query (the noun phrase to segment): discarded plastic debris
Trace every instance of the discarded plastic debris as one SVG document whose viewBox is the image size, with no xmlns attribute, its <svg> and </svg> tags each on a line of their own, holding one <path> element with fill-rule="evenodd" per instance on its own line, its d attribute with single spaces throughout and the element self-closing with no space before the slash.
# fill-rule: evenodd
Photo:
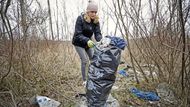
<svg viewBox="0 0 190 107">
<path fill-rule="evenodd" d="M 108 47 L 111 41 L 111 39 L 109 38 L 103 38 L 101 41 L 101 45 L 100 46 L 104 47 Z"/>
<path fill-rule="evenodd" d="M 86 94 L 78 94 L 74 97 L 77 99 L 76 105 L 73 107 L 87 107 L 87 103 Z"/>
<path fill-rule="evenodd" d="M 117 99 L 115 99 L 110 93 L 106 102 L 105 107 L 120 107 L 120 105 Z"/>
<path fill-rule="evenodd" d="M 79 101 L 77 101 L 75 106 L 73 107 L 88 107 L 87 102 L 86 95 L 84 94 L 79 94 L 76 96 L 74 97 Z M 105 105 L 102 107 L 120 107 L 118 100 L 114 98 L 111 94 L 109 94 L 108 99 L 106 101 Z M 99 105 L 98 107 L 100 107 Z"/>
<path fill-rule="evenodd" d="M 120 88 L 117 86 L 112 86 L 112 90 L 118 90 Z"/>
<path fill-rule="evenodd" d="M 127 46 L 127 41 L 126 41 L 123 39 L 118 37 L 112 36 L 106 36 L 106 37 L 111 39 L 111 41 L 110 45 L 115 46 L 123 50 L 124 50 L 125 46 Z"/>
<path fill-rule="evenodd" d="M 54 100 L 44 96 L 36 96 L 36 102 L 39 106 L 40 107 L 58 107 L 60 104 L 60 102 Z"/>
<path fill-rule="evenodd" d="M 123 70 L 119 70 L 118 73 L 123 76 L 127 77 L 128 75 L 125 70 L 121 69 Z"/>
<path fill-rule="evenodd" d="M 170 84 L 164 83 L 160 83 L 157 87 L 156 89 L 159 97 L 162 99 L 164 99 L 162 100 L 168 102 L 172 104 L 177 104 L 177 100 L 175 96 L 173 91 L 169 85 Z"/>
<path fill-rule="evenodd" d="M 159 96 L 156 96 L 158 95 L 154 92 L 147 92 L 141 91 L 136 88 L 135 89 L 134 87 L 130 89 L 131 92 L 139 98 L 146 100 L 152 101 L 156 101 L 160 100 Z"/>
</svg>

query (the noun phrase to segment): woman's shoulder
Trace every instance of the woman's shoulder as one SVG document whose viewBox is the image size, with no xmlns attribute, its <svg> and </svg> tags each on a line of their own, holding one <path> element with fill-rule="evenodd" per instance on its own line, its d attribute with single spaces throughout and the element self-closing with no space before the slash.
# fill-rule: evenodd
<svg viewBox="0 0 190 107">
<path fill-rule="evenodd" d="M 81 11 L 80 16 L 84 16 L 85 14 L 86 13 L 82 12 Z"/>
<path fill-rule="evenodd" d="M 83 11 L 82 13 L 78 15 L 77 20 L 83 20 L 84 16 L 84 15 Z"/>
</svg>

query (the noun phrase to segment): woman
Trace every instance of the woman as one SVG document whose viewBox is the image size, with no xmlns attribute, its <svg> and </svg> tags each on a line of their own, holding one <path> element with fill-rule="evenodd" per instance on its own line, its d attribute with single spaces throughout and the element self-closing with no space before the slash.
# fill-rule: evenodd
<svg viewBox="0 0 190 107">
<path fill-rule="evenodd" d="M 102 35 L 101 34 L 99 22 L 97 14 L 98 8 L 97 4 L 94 2 L 89 2 L 88 7 L 87 5 L 86 13 L 84 13 L 79 16 L 78 17 L 75 26 L 75 30 L 72 42 L 75 47 L 75 48 L 77 52 L 80 57 L 81 61 L 81 67 L 83 83 L 84 87 L 86 84 L 86 70 L 89 59 L 87 58 L 92 59 L 93 53 L 94 42 L 91 39 L 93 33 L 96 40 L 96 41 L 100 41 L 102 39 Z"/>
</svg>

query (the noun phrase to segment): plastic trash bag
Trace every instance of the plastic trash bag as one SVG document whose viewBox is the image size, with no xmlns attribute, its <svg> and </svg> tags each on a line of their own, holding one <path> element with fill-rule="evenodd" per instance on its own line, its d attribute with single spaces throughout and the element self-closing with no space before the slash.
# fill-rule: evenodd
<svg viewBox="0 0 190 107">
<path fill-rule="evenodd" d="M 115 75 L 117 71 L 118 66 L 120 62 L 121 52 L 121 48 L 112 44 L 109 45 L 111 46 L 105 47 L 100 49 L 101 46 L 96 46 L 94 55 L 92 59 L 91 63 L 89 67 L 88 77 L 86 89 L 86 94 L 88 105 L 88 107 L 105 107 L 106 100 L 108 99 L 108 96 L 115 81 L 116 77 Z M 125 42 L 123 39 L 123 43 L 125 44 Z M 111 42 L 113 42 L 112 40 Z M 124 48 L 123 46 L 122 48 Z"/>
<path fill-rule="evenodd" d="M 141 99 L 152 101 L 159 101 L 160 100 L 159 96 L 156 96 L 158 95 L 154 92 L 147 92 L 141 91 L 136 88 L 134 88 L 134 87 L 129 90 L 136 96 Z"/>
<path fill-rule="evenodd" d="M 115 46 L 123 50 L 124 50 L 125 46 L 127 46 L 127 42 L 123 39 L 118 37 L 112 36 L 114 37 L 110 36 L 106 36 L 106 38 L 110 38 L 111 40 L 110 45 Z"/>
</svg>

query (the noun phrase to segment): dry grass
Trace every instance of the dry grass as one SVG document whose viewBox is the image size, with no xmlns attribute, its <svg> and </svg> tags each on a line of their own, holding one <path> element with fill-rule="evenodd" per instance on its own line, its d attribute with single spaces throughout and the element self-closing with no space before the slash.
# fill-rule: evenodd
<svg viewBox="0 0 190 107">
<path fill-rule="evenodd" d="M 19 49 L 14 53 L 13 66 L 11 71 L 8 76 L 4 79 L 6 80 L 1 84 L 0 90 L 3 91 L 7 91 L 12 90 L 13 92 L 14 97 L 17 103 L 20 107 L 23 107 L 28 99 L 33 96 L 36 95 L 43 95 L 52 98 L 61 102 L 63 107 L 70 106 L 75 102 L 74 96 L 81 91 L 82 91 L 82 80 L 81 76 L 79 58 L 70 42 L 61 42 L 59 43 L 53 43 L 48 46 L 45 44 L 41 44 L 36 47 L 35 46 L 30 48 L 30 52 L 26 56 L 21 58 L 17 56 L 21 55 L 21 51 L 18 51 Z M 6 67 L 4 66 L 0 66 L 4 68 Z"/>
<path fill-rule="evenodd" d="M 41 95 L 46 96 L 61 102 L 61 107 L 73 107 L 76 101 L 74 97 L 77 93 L 83 93 L 84 89 L 82 85 L 82 78 L 80 68 L 80 60 L 72 44 L 69 42 L 35 41 L 26 46 L 30 48 L 23 47 L 25 48 L 20 48 L 18 42 L 14 47 L 14 52 L 12 61 L 13 65 L 11 71 L 2 84 L 1 82 L 0 92 L 11 91 L 13 98 L 9 96 L 7 101 L 14 105 L 12 98 L 15 102 L 19 107 L 28 107 L 29 100 L 32 96 L 37 95 Z M 133 105 L 137 106 L 142 105 L 146 105 L 147 102 L 138 99 L 132 95 L 130 93 L 128 89 L 131 84 L 142 89 L 147 90 L 155 90 L 156 84 L 151 82 L 152 83 L 141 82 L 141 84 L 136 86 L 135 81 L 129 82 L 124 78 L 118 75 L 119 80 L 116 81 L 116 85 L 120 87 L 120 91 L 111 91 L 114 97 L 120 101 L 121 107 L 125 107 L 127 105 Z M 2 55 L 7 51 L 3 51 L 5 52 L 0 54 L 1 57 L 5 63 L 0 66 L 3 71 L 1 74 L 7 73 L 8 58 Z M 127 48 L 122 54 L 122 61 L 124 61 L 128 64 L 130 64 L 130 59 Z M 137 50 L 133 47 L 134 54 L 136 58 L 141 57 Z M 7 100 L 1 99 L 5 102 Z M 11 107 L 10 105 L 5 107 Z"/>
</svg>

